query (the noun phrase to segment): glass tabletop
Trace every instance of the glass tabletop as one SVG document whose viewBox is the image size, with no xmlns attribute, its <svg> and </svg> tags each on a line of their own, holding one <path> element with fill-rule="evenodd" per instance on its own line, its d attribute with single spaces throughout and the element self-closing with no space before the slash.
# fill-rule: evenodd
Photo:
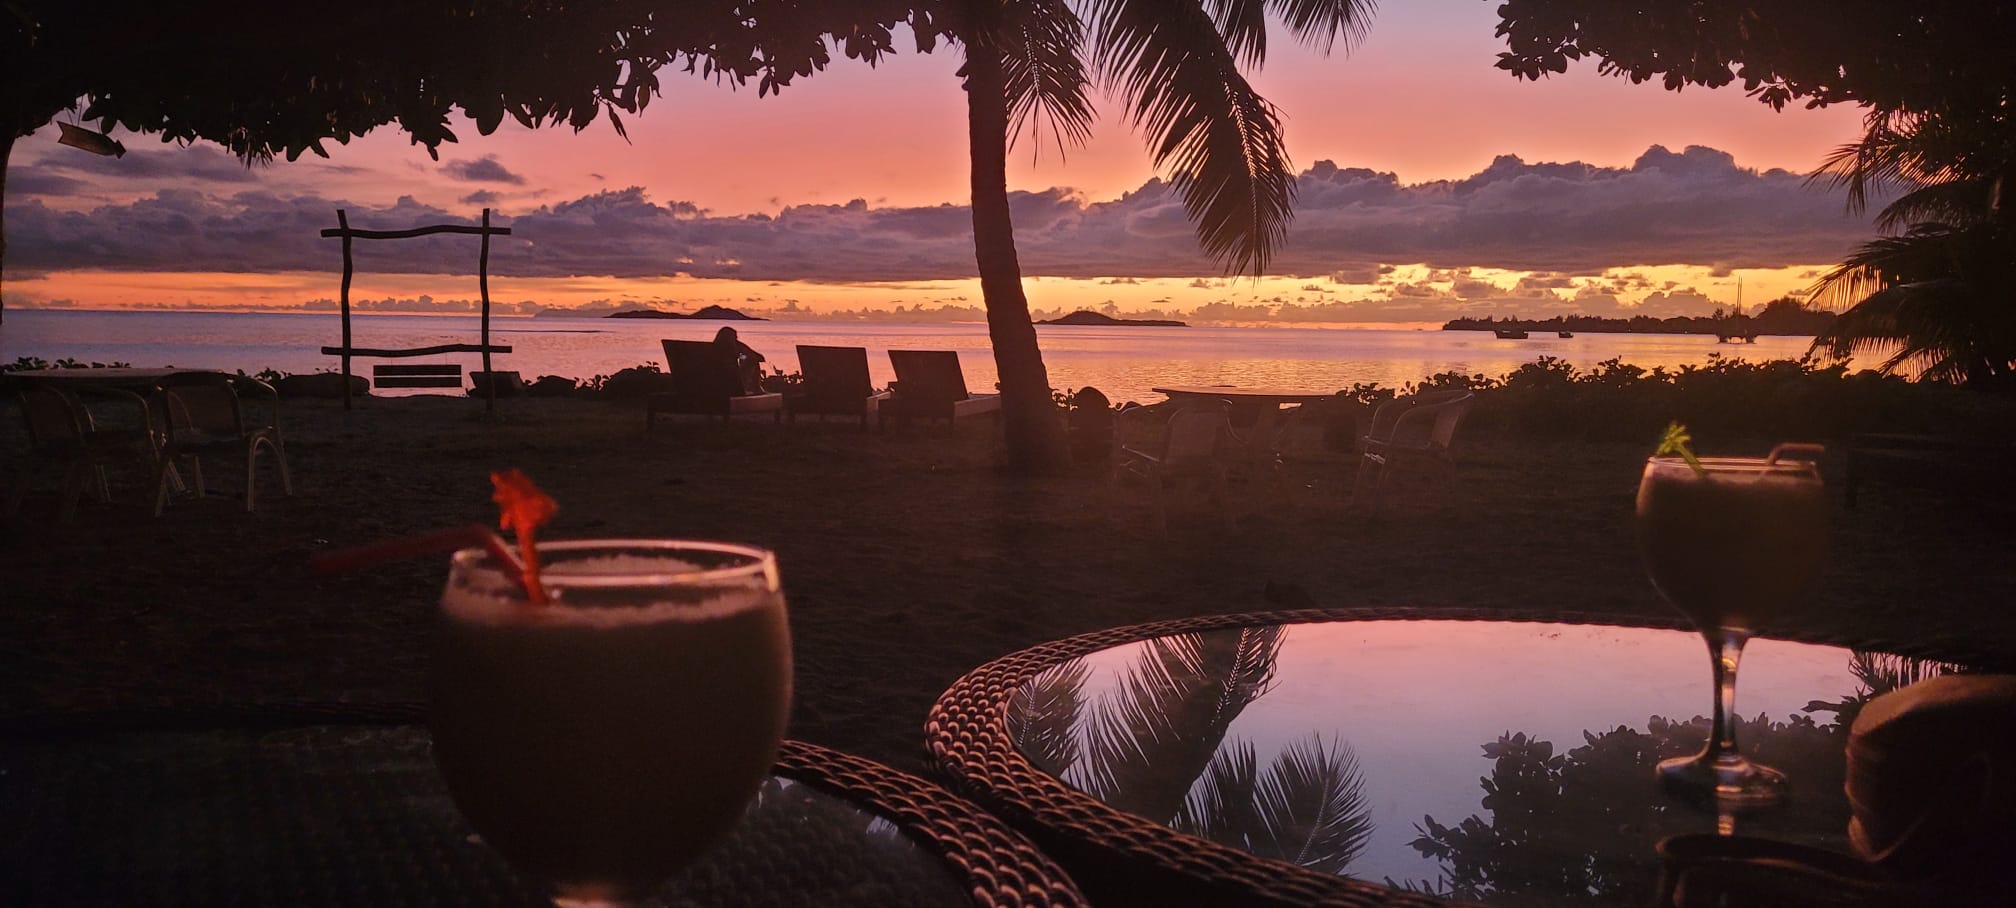
<svg viewBox="0 0 2016 908">
<path fill-rule="evenodd" d="M 1711 700 L 1706 647 L 1694 632 L 1595 625 L 1478 621 L 1332 621 L 1219 628 L 1126 642 L 1056 661 L 1009 689 L 1005 722 L 1009 741 L 1031 764 L 1087 796 L 1176 831 L 1319 872 L 1494 905 L 1643 905 L 1654 891 L 1659 868 L 1653 845 L 1670 834 L 1716 831 L 1718 818 L 1661 794 L 1651 768 L 1660 759 L 1699 751 Z M 1836 647 L 1757 639 L 1745 653 L 1738 702 L 1743 750 L 1790 775 L 1794 796 L 1784 808 L 1735 819 L 1737 832 L 1845 851 L 1848 808 L 1842 793 L 1846 728 L 1864 698 L 1943 665 Z"/>
<path fill-rule="evenodd" d="M 463 823 L 435 773 L 426 730 L 408 726 L 115 734 L 0 747 L 0 892 L 0 903 L 12 906 L 104 904 L 441 905 L 547 905 L 538 892 L 515 876 Z M 731 837 L 658 893 L 667 905 L 973 905 L 963 876 L 889 816 L 781 772 L 768 779 Z"/>
</svg>

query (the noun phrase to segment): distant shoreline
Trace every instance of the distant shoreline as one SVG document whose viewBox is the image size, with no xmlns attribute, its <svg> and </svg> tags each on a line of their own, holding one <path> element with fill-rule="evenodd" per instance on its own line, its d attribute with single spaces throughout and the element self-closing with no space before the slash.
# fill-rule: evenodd
<svg viewBox="0 0 2016 908">
<path fill-rule="evenodd" d="M 1815 336 L 1826 332 L 1838 316 L 1830 311 L 1808 308 L 1796 298 L 1784 297 L 1761 306 L 1752 313 L 1716 311 L 1712 316 L 1676 316 L 1661 318 L 1645 315 L 1622 318 L 1594 316 L 1557 316 L 1545 319 L 1456 318 L 1442 324 L 1443 331 L 1526 332 L 1555 333 L 1708 335 L 1720 338 L 1748 340 L 1761 336 Z"/>
</svg>

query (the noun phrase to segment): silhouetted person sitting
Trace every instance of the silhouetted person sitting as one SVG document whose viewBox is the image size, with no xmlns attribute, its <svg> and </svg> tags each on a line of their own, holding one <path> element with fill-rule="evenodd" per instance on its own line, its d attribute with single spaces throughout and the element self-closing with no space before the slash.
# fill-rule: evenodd
<svg viewBox="0 0 2016 908">
<path fill-rule="evenodd" d="M 1087 386 L 1073 395 L 1067 419 L 1069 442 L 1074 462 L 1080 464 L 1103 464 L 1110 460 L 1113 450 L 1115 414 L 1107 397 L 1095 388 Z"/>
<path fill-rule="evenodd" d="M 736 363 L 739 380 L 744 394 L 757 394 L 763 392 L 761 363 L 765 361 L 764 356 L 739 340 L 738 334 L 732 327 L 724 326 L 716 334 L 712 342 Z"/>
</svg>

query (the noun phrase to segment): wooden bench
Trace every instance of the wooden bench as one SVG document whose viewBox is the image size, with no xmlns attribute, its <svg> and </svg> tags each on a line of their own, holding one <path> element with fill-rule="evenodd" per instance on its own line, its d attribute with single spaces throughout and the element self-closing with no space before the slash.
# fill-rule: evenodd
<svg viewBox="0 0 2016 908">
<path fill-rule="evenodd" d="M 383 364 L 372 366 L 374 387 L 389 388 L 461 388 L 463 384 L 463 367 L 459 364 Z"/>
</svg>

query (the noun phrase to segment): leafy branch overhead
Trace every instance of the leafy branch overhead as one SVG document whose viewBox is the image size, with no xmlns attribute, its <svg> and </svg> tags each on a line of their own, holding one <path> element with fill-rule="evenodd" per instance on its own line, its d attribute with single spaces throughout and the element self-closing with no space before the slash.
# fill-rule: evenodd
<svg viewBox="0 0 2016 908">
<path fill-rule="evenodd" d="M 460 110 L 486 135 L 509 117 L 520 124 L 588 127 L 601 115 L 640 112 L 661 88 L 659 72 L 669 68 L 767 94 L 828 65 L 832 50 L 872 63 L 893 50 L 893 28 L 912 19 L 911 4 L 876 0 L 797 4 L 782 0 L 655 2 L 640 0 L 464 0 L 454 3 L 359 0 L 305 21 L 296 7 L 213 3 L 124 4 L 116 16 L 97 5 L 18 0 L 0 20 L 0 71 L 5 73 L 8 125 L 16 136 L 30 133 L 82 97 L 86 121 L 161 135 L 164 141 L 214 140 L 249 161 L 326 152 L 325 140 L 344 143 L 381 125 L 397 124 L 431 152 L 457 138 L 448 125 L 451 114 Z"/>
</svg>

